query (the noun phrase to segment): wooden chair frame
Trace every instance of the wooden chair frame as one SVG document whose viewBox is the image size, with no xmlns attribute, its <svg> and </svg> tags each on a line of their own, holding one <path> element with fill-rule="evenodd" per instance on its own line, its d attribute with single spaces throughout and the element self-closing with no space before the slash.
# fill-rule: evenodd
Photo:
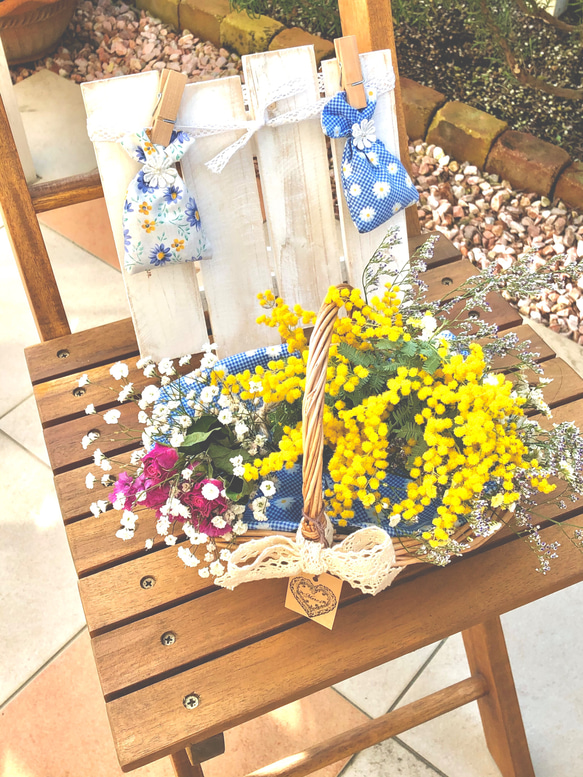
<svg viewBox="0 0 583 777">
<path fill-rule="evenodd" d="M 222 731 L 365 670 L 461 631 L 471 671 L 469 678 L 330 739 L 295 756 L 254 772 L 248 777 L 299 777 L 477 699 L 488 746 L 504 777 L 528 777 L 534 775 L 500 621 L 500 614 L 583 580 L 583 564 L 576 548 L 566 546 L 549 576 L 537 575 L 527 545 L 504 530 L 480 551 L 442 570 L 418 565 L 401 574 L 393 587 L 373 599 L 353 590 L 345 591 L 334 630 L 330 633 L 288 611 L 281 613 L 285 581 L 273 580 L 242 587 L 234 592 L 214 591 L 200 580 L 182 599 L 176 596 L 177 581 L 188 578 L 175 564 L 167 572 L 164 549 L 147 558 L 123 551 L 113 536 L 116 517 L 107 512 L 98 525 L 88 517 L 83 482 L 88 462 L 75 448 L 88 421 L 72 397 L 79 372 L 91 371 L 94 395 L 81 399 L 106 407 L 104 388 L 109 365 L 119 359 L 129 359 L 134 375 L 137 346 L 130 320 L 71 335 L 36 216 L 40 212 L 100 197 L 102 192 L 97 173 L 27 187 L 3 107 L 0 111 L 0 206 L 41 340 L 26 352 L 73 557 L 80 577 L 79 584 L 120 761 L 124 772 L 170 754 L 178 777 L 202 776 L 201 764 L 224 750 Z M 172 613 L 177 632 L 194 613 L 209 620 L 209 632 L 168 668 L 153 650 L 147 668 L 149 679 L 121 680 L 114 667 L 127 644 L 146 650 L 164 625 L 167 613 Z M 503 327 L 529 337 L 552 373 L 563 377 L 556 392 L 547 398 L 561 416 L 583 423 L 583 382 L 529 329 L 503 300 L 495 299 L 491 316 Z M 389 0 L 340 0 L 344 34 L 356 34 L 360 51 L 394 47 Z M 437 297 L 445 277 L 466 277 L 469 270 L 449 241 L 441 240 L 428 272 L 429 287 Z M 249 598 L 266 617 L 244 633 L 227 611 Z M 403 160 L 407 160 L 407 142 L 397 78 L 397 104 Z M 408 219 L 411 249 L 421 242 L 415 209 Z M 110 598 L 120 588 L 127 592 L 124 611 L 112 612 Z M 561 528 L 548 521 L 541 532 L 548 542 L 561 534 Z M 215 680 L 225 662 L 229 661 L 229 688 Z M 578 517 L 579 507 L 563 514 L 565 528 Z M 159 737 L 159 719 L 169 723 L 163 737 Z M 342 645 L 342 662 L 334 661 L 334 652 Z M 110 440 L 101 426 L 105 451 Z M 305 647 L 310 642 L 310 661 L 306 660 Z M 549 509 L 549 519 L 560 518 Z"/>
</svg>

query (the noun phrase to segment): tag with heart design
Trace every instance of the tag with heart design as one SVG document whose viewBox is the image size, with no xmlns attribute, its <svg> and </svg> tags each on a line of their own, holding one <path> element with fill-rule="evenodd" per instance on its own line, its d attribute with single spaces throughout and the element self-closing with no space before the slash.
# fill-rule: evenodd
<svg viewBox="0 0 583 777">
<path fill-rule="evenodd" d="M 339 601 L 343 581 L 329 574 L 313 575 L 301 573 L 289 579 L 285 605 L 288 609 L 301 614 L 329 629 L 332 629 Z"/>
</svg>

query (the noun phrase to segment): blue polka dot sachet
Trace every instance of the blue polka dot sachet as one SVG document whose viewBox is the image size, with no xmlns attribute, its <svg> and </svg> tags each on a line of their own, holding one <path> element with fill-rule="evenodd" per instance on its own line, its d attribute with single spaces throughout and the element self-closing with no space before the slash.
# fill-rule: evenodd
<svg viewBox="0 0 583 777">
<path fill-rule="evenodd" d="M 145 129 L 138 133 L 124 137 L 120 142 L 128 154 L 144 165 L 129 184 L 124 207 L 123 219 L 124 239 L 124 264 L 127 272 L 133 274 L 160 267 L 209 258 L 211 253 L 210 245 L 204 233 L 195 199 L 186 187 L 175 167 L 194 140 L 187 133 L 173 132 L 169 146 L 152 144 Z"/>
<path fill-rule="evenodd" d="M 342 159 L 341 181 L 350 214 L 360 234 L 371 231 L 388 220 L 401 210 L 418 201 L 419 196 L 411 179 L 399 159 L 388 151 L 383 142 L 377 139 L 373 116 L 376 106 L 376 93 L 374 89 L 367 88 L 367 106 L 359 110 L 349 105 L 345 92 L 340 92 L 325 105 L 322 114 L 322 127 L 325 134 L 331 138 L 348 137 Z"/>
</svg>

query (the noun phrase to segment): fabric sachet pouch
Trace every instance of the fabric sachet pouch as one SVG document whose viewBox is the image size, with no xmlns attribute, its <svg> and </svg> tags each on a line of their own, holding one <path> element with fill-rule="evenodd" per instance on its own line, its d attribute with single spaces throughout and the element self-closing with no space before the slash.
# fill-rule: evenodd
<svg viewBox="0 0 583 777">
<path fill-rule="evenodd" d="M 376 106 L 376 90 L 367 88 L 367 106 L 360 110 L 352 107 L 347 101 L 345 92 L 340 92 L 325 105 L 321 120 L 323 132 L 331 138 L 348 137 L 342 159 L 341 179 L 345 197 L 352 220 L 360 233 L 371 231 L 388 220 L 401 210 L 418 201 L 419 195 L 410 177 L 399 159 L 388 151 L 383 142 L 377 139 L 373 116 Z"/>
<path fill-rule="evenodd" d="M 134 274 L 160 267 L 210 258 L 211 248 L 203 230 L 197 205 L 194 196 L 189 192 L 176 168 L 177 164 L 194 141 L 187 133 L 173 132 L 169 146 L 152 144 L 145 129 L 121 139 L 121 144 L 128 154 L 143 165 L 129 185 L 124 206 L 123 220 L 124 238 L 124 263 L 127 273 Z"/>
</svg>

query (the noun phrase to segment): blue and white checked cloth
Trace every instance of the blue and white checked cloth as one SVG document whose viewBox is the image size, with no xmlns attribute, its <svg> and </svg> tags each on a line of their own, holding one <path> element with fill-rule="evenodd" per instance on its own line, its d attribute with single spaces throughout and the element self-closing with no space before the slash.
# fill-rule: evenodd
<svg viewBox="0 0 583 777">
<path fill-rule="evenodd" d="M 285 469 L 268 477 L 275 482 L 276 493 L 271 499 L 266 512 L 268 520 L 259 522 L 254 519 L 251 507 L 247 506 L 243 518 L 250 528 L 263 529 L 269 528 L 276 532 L 296 532 L 302 517 L 302 470 L 299 462 L 290 470 Z M 289 353 L 286 345 L 268 347 L 242 353 L 220 360 L 214 365 L 213 369 L 224 370 L 226 374 L 236 374 L 247 369 L 253 372 L 258 364 L 267 369 L 269 361 L 288 357 Z M 391 536 L 400 536 L 413 533 L 430 525 L 439 503 L 436 499 L 421 514 L 417 523 L 408 526 L 404 521 L 395 528 L 389 526 L 388 521 L 380 520 L 381 527 Z M 206 384 L 188 374 L 162 389 L 158 403 L 164 403 L 176 397 L 178 387 L 182 396 L 194 390 L 200 392 Z M 396 502 L 406 498 L 409 478 L 390 473 L 382 483 L 379 490 L 382 496 Z M 355 502 L 354 507 L 355 517 L 349 521 L 348 528 L 361 528 L 370 524 L 379 525 L 379 519 L 374 513 L 367 511 L 360 502 Z M 324 471 L 324 488 L 333 488 L 333 482 L 325 466 Z M 193 413 L 184 401 L 183 411 Z M 167 438 L 160 437 L 158 441 L 168 444 Z M 335 525 L 338 519 L 331 518 Z"/>
<path fill-rule="evenodd" d="M 369 232 L 388 220 L 401 210 L 418 201 L 419 196 L 411 179 L 399 159 L 388 151 L 382 141 L 377 140 L 373 117 L 376 106 L 376 91 L 372 88 L 367 88 L 367 106 L 359 111 L 348 104 L 345 92 L 340 92 L 325 105 L 321 118 L 323 132 L 331 138 L 348 137 L 342 159 L 341 181 L 346 200 L 352 219 L 360 233 Z"/>
</svg>

